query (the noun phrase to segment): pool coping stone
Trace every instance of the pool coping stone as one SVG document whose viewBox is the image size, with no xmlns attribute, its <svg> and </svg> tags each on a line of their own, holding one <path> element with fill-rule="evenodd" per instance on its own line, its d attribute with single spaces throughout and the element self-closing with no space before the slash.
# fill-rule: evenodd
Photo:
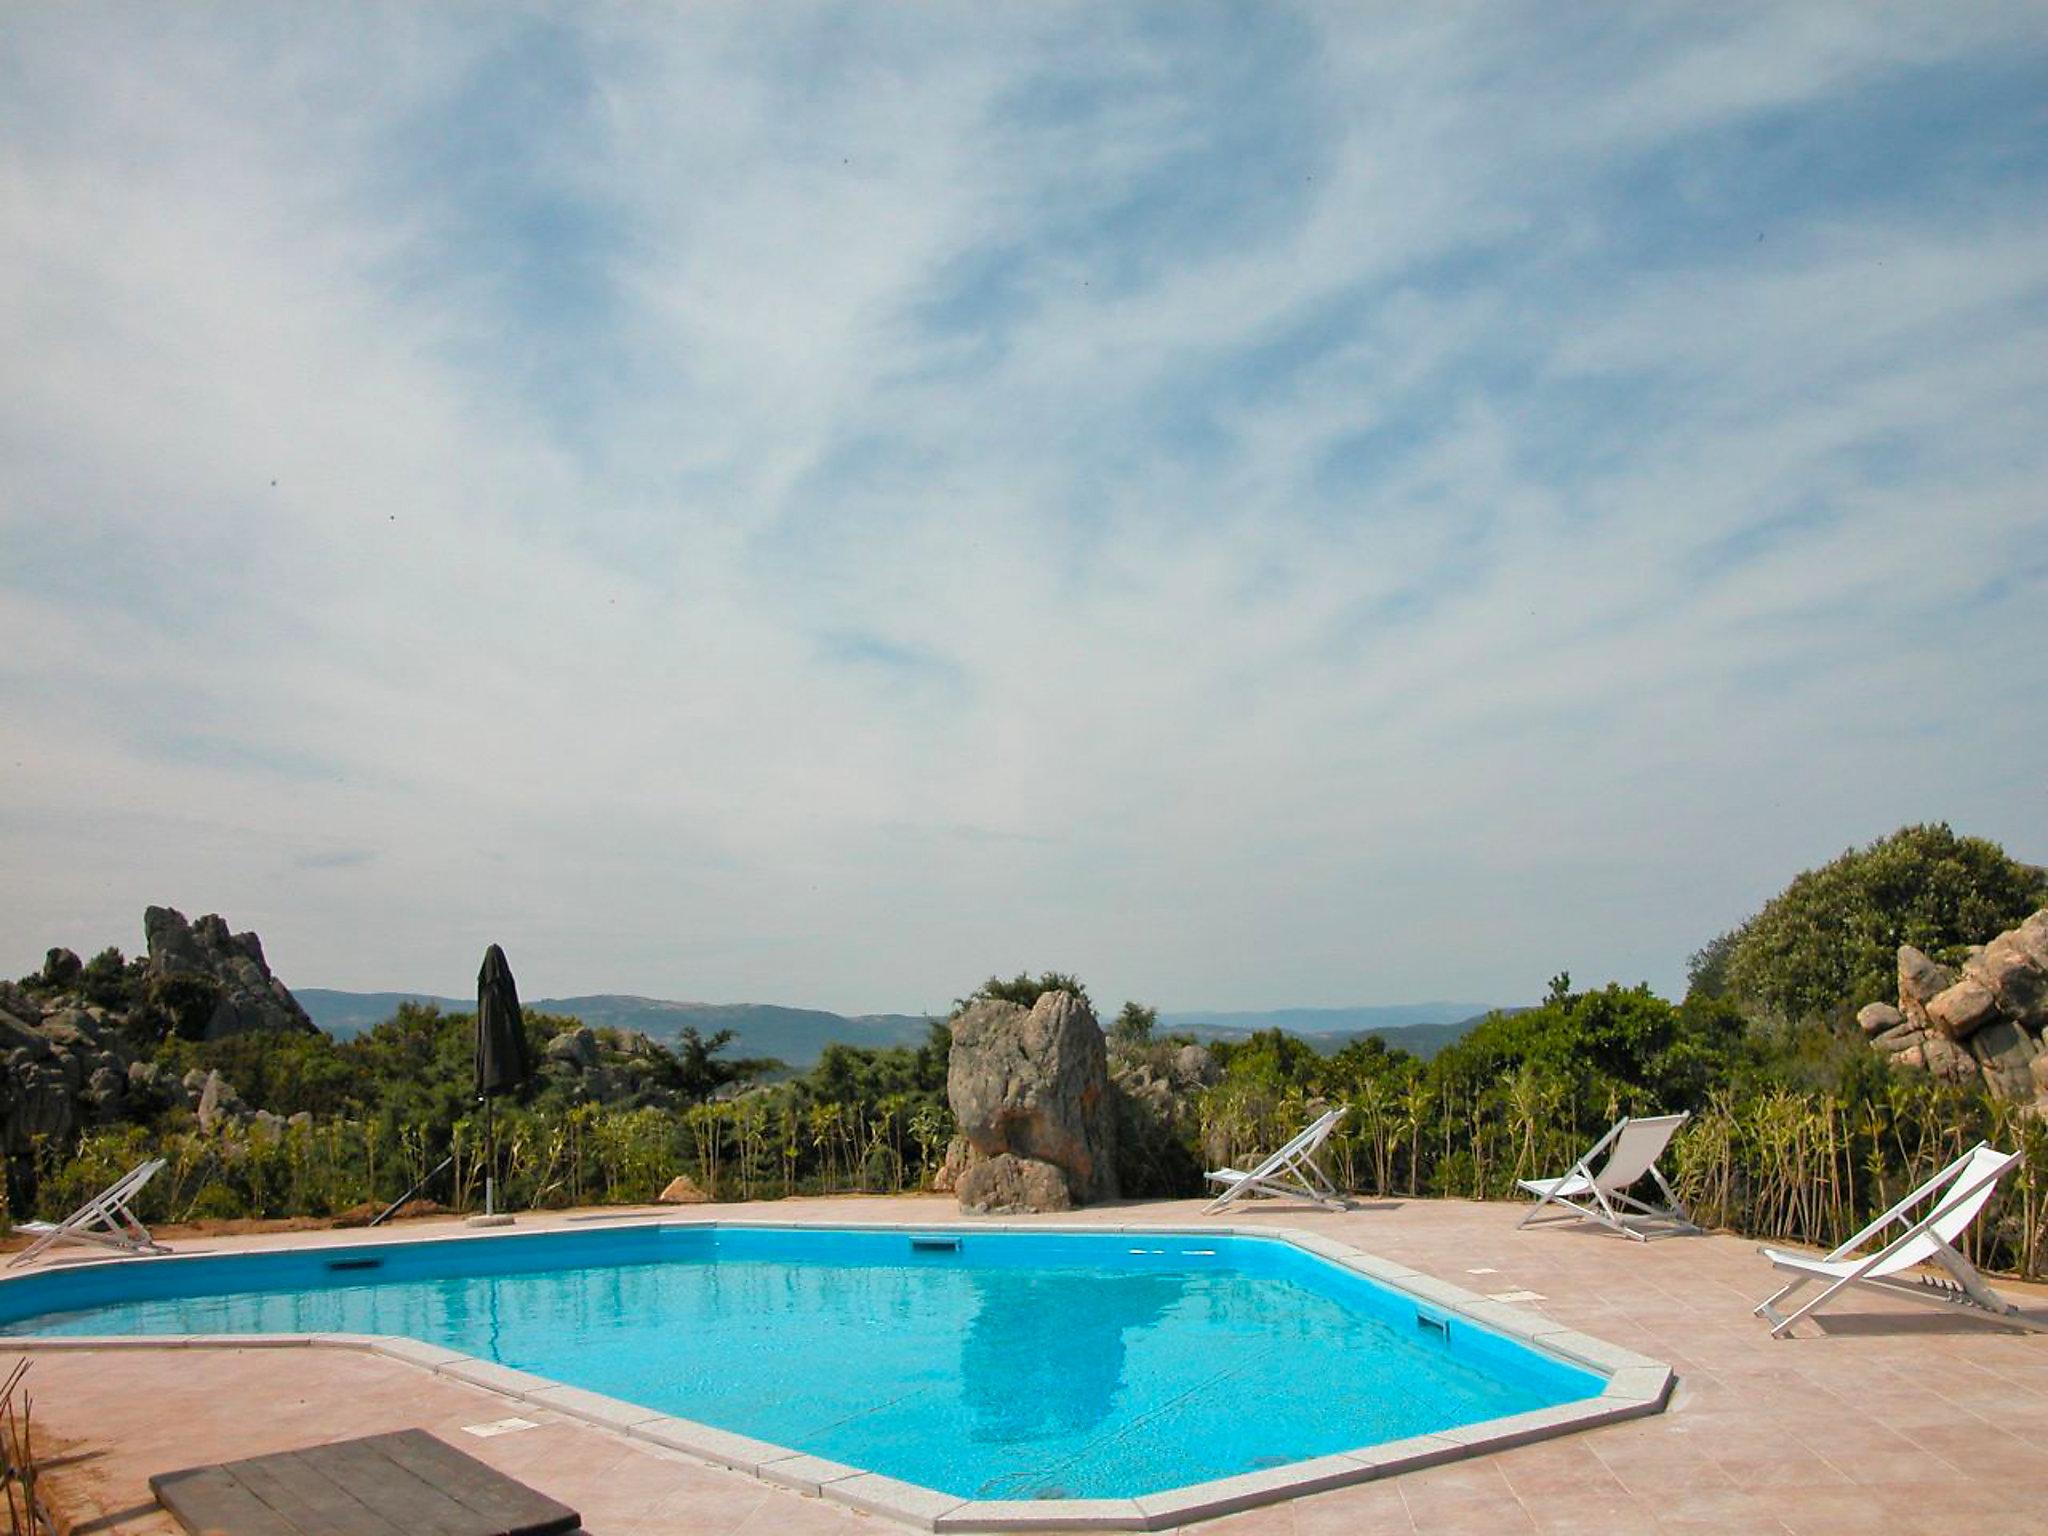
<svg viewBox="0 0 2048 1536">
<path fill-rule="evenodd" d="M 1146 1531 L 1166 1528 L 1660 1412 L 1669 1402 L 1677 1378 L 1668 1365 L 1557 1323 L 1530 1307 L 1497 1301 L 1318 1233 L 1282 1226 L 1247 1227 L 1180 1223 L 1107 1225 L 871 1221 L 831 1224 L 832 1230 L 944 1235 L 1054 1233 L 1251 1238 L 1282 1242 L 1408 1296 L 1440 1321 L 1453 1316 L 1606 1378 L 1602 1392 L 1592 1398 L 1125 1499 L 972 1500 L 758 1440 L 404 1336 L 353 1334 L 6 1336 L 7 1349 L 265 1348 L 322 1347 L 361 1350 L 775 1484 L 931 1532 Z M 677 1216 L 662 1224 L 680 1229 L 816 1230 L 820 1223 Z M 536 1235 L 501 1229 L 463 1231 L 412 1242 L 490 1241 Z M 95 1263 L 160 1263 L 213 1255 L 187 1253 Z M 581 1225 L 578 1230 L 633 1229 L 646 1217 Z"/>
</svg>

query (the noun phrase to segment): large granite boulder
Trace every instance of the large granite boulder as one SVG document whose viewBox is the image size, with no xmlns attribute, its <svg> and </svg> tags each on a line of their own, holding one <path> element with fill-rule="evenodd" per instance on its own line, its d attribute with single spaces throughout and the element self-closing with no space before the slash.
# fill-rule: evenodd
<svg viewBox="0 0 2048 1536">
<path fill-rule="evenodd" d="M 1953 1040 L 1964 1040 L 1994 1019 L 1998 1013 L 1997 1001 L 1991 990 L 1973 977 L 1966 976 L 1929 1001 L 1926 1006 L 1927 1015 L 1936 1028 Z"/>
<path fill-rule="evenodd" d="M 2048 1024 L 2048 966 L 2036 955 L 2034 938 L 2021 927 L 2001 934 L 1963 965 L 1966 978 L 1975 981 L 1990 994 L 2000 1012 L 2014 1022 L 2038 1032 Z"/>
<path fill-rule="evenodd" d="M 1048 1162 L 1003 1153 L 973 1164 L 959 1178 L 957 1192 L 961 1211 L 970 1214 L 1005 1214 L 1064 1211 L 1074 1208 L 1068 1182 L 1061 1169 Z"/>
<path fill-rule="evenodd" d="M 216 1069 L 208 1073 L 200 1084 L 196 1110 L 196 1115 L 201 1131 L 210 1132 L 225 1125 L 232 1126 L 246 1123 L 253 1113 L 233 1087 Z"/>
<path fill-rule="evenodd" d="M 1904 944 L 1898 949 L 1897 966 L 1899 1009 L 1906 1022 L 1928 1032 L 1934 1027 L 1926 1012 L 1926 1004 L 1947 989 L 1955 980 L 1953 972 L 1913 946 Z"/>
<path fill-rule="evenodd" d="M 600 1059 L 598 1042 L 594 1030 L 586 1024 L 556 1034 L 544 1048 L 544 1060 L 565 1065 L 579 1071 L 589 1071 L 598 1067 Z"/>
<path fill-rule="evenodd" d="M 23 1059 L 25 1052 L 11 1052 L 6 1073 L 0 1076 L 0 1126 L 5 1128 L 0 1147 L 9 1157 L 25 1157 L 43 1143 L 66 1143 L 78 1126 L 77 1085 L 52 1057 Z"/>
<path fill-rule="evenodd" d="M 0 1002 L 0 1154 L 16 1158 L 26 1157 L 41 1145 L 66 1143 L 80 1129 L 121 1119 L 130 1104 L 130 1056 L 113 1019 L 97 1006 L 71 1002 L 46 1010 L 19 988 L 10 987 Z"/>
<path fill-rule="evenodd" d="M 218 999 L 202 1030 L 205 1039 L 258 1031 L 316 1031 L 316 1027 L 286 986 L 271 973 L 256 933 L 232 934 L 222 917 L 212 913 L 190 923 L 175 909 L 153 906 L 146 910 L 144 922 L 148 953 L 147 976 L 157 987 L 178 978 L 202 978 L 218 989 Z"/>
<path fill-rule="evenodd" d="M 967 1182 L 978 1165 L 1006 1155 L 1023 1162 L 1048 1165 L 1061 1176 L 1072 1204 L 1114 1197 L 1118 1191 L 1115 1155 L 1115 1124 L 1104 1035 L 1087 1004 L 1067 991 L 1044 992 L 1029 1011 L 1014 1003 L 984 999 L 969 1006 L 953 1023 L 947 1094 L 961 1134 L 948 1157 L 947 1179 L 967 1203 Z M 1034 1199 L 1048 1196 L 1045 1178 L 1034 1171 L 1006 1169 L 982 1178 L 1002 1181 L 1001 1196 Z M 1066 1209 L 1066 1205 L 1012 1206 L 1007 1209 Z M 990 1191 L 976 1183 L 977 1198 Z"/>
<path fill-rule="evenodd" d="M 2033 1105 L 2037 1112 L 2048 1112 L 2048 953 L 2048 909 L 2042 909 L 2021 924 L 1970 950 L 1957 973 L 1909 945 L 1898 951 L 1899 1002 L 1896 1008 L 1880 1003 L 1866 1006 L 1857 1017 L 1871 1044 L 1900 1065 L 1922 1069 L 1955 1083 L 1978 1082 L 1997 1098 Z"/>
</svg>

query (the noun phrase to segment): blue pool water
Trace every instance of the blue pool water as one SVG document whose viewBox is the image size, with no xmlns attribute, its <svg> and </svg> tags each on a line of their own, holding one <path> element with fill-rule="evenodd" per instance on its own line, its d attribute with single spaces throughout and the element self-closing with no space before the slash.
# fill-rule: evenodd
<svg viewBox="0 0 2048 1536">
<path fill-rule="evenodd" d="M 347 1332 L 407 1335 L 675 1415 L 969 1498 L 1128 1497 L 1598 1395 L 1604 1380 L 1272 1239 L 1164 1234 L 975 1233 L 924 1247 L 896 1232 L 666 1226 L 109 1264 L 0 1283 L 0 1333 L 81 1334 Z"/>
</svg>

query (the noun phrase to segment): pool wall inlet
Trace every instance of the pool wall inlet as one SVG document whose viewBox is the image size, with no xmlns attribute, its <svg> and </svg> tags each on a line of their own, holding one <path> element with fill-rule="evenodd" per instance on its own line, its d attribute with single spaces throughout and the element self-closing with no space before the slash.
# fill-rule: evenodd
<svg viewBox="0 0 2048 1536">
<path fill-rule="evenodd" d="M 1559 1405 L 1130 1498 L 1010 1500 L 964 1498 L 674 1416 L 412 1338 L 365 1334 L 218 1334 L 10 1335 L 3 1347 L 24 1351 L 179 1347 L 346 1348 L 372 1353 L 816 1496 L 933 1531 L 1154 1530 L 1662 1411 L 1675 1380 L 1668 1366 L 1554 1323 L 1527 1308 L 1496 1302 L 1315 1233 L 1286 1228 L 1180 1224 L 896 1223 L 732 1222 L 664 1216 L 655 1222 L 626 1220 L 526 1232 L 500 1230 L 222 1254 L 181 1254 L 45 1267 L 0 1281 L 0 1323 L 90 1307 L 141 1293 L 176 1294 L 186 1265 L 230 1265 L 251 1279 L 366 1270 L 435 1270 L 458 1258 L 464 1273 L 506 1273 L 534 1267 L 585 1235 L 637 1233 L 663 1249 L 748 1242 L 745 1233 L 827 1232 L 915 1248 L 940 1262 L 972 1235 L 1015 1234 L 1046 1238 L 1231 1239 L 1285 1245 L 1373 1283 L 1414 1306 L 1417 1324 L 1499 1337 L 1605 1382 L 1598 1394 Z"/>
</svg>

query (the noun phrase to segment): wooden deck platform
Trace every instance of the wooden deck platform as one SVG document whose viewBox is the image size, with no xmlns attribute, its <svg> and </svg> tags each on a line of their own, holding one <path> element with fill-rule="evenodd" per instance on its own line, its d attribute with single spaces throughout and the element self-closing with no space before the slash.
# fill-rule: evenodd
<svg viewBox="0 0 2048 1536">
<path fill-rule="evenodd" d="M 563 1536 L 581 1529 L 578 1513 L 457 1450 L 424 1430 L 411 1429 L 155 1475 L 148 1481 L 158 1500 L 194 1536 L 521 1536 Z"/>
</svg>

